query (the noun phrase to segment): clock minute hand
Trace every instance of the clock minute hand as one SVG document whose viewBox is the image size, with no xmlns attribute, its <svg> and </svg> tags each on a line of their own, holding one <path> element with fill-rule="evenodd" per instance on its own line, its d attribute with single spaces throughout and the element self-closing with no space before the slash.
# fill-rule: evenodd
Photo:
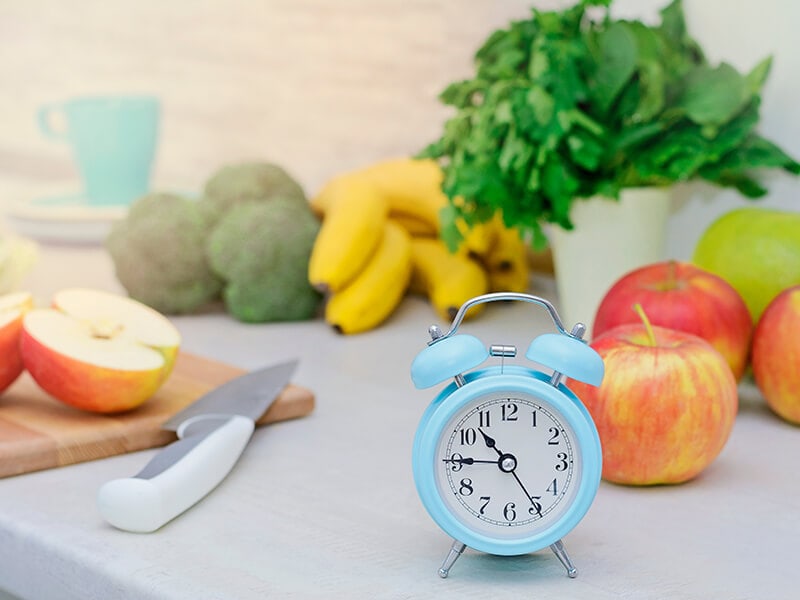
<svg viewBox="0 0 800 600">
<path fill-rule="evenodd" d="M 511 473 L 517 482 L 524 493 L 531 503 L 534 510 L 535 510 L 539 517 L 542 517 L 541 507 L 533 498 L 527 490 L 522 482 L 514 470 L 510 470 Z"/>
<path fill-rule="evenodd" d="M 511 474 L 514 478 L 531 503 L 537 513 L 541 518 L 541 509 L 531 496 L 515 471 L 517 466 L 517 461 L 515 456 L 501 452 L 496 446 L 496 442 L 492 437 L 487 434 L 480 428 L 477 429 L 483 437 L 487 447 L 495 450 L 499 457 L 497 462 L 501 471 Z"/>
</svg>

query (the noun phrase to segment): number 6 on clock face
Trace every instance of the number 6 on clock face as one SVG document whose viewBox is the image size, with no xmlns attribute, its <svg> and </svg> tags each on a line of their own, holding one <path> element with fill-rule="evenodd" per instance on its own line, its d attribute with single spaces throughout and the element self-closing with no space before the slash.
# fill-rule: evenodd
<svg viewBox="0 0 800 600">
<path fill-rule="evenodd" d="M 453 381 L 440 392 L 422 416 L 415 438 L 412 461 L 415 483 L 423 505 L 435 522 L 455 541 L 439 572 L 443 578 L 466 547 L 498 555 L 516 555 L 551 547 L 572 577 L 577 573 L 560 540 L 585 516 L 599 487 L 601 468 L 601 451 L 598 433 L 584 405 L 561 381 L 564 375 L 598 385 L 604 372 L 601 358 L 580 339 L 581 326 L 567 334 L 550 303 L 535 296 L 508 293 L 480 296 L 463 305 L 447 335 L 431 328 L 432 340 L 412 363 L 412 378 L 417 387 L 429 387 L 452 377 Z M 453 335 L 465 310 L 478 301 L 519 300 L 543 304 L 551 313 L 561 334 L 544 334 L 533 340 L 526 357 L 553 370 L 549 373 L 518 365 L 498 365 L 468 372 L 492 356 L 513 357 L 517 350 L 509 346 L 484 347 L 474 336 Z"/>
</svg>

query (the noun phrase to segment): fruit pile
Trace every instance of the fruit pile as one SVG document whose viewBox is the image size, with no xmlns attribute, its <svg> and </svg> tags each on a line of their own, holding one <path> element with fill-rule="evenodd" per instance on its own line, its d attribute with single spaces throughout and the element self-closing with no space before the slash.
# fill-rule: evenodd
<svg viewBox="0 0 800 600">
<path fill-rule="evenodd" d="M 742 297 L 750 312 L 754 327 L 749 357 L 754 380 L 771 409 L 782 418 L 792 423 L 800 424 L 800 337 L 797 333 L 800 329 L 800 213 L 760 207 L 747 207 L 733 210 L 723 215 L 709 226 L 698 242 L 692 259 L 694 263 L 726 280 Z"/>
<path fill-rule="evenodd" d="M 599 389 L 573 381 L 572 387 L 588 407 L 599 430 L 603 448 L 603 478 L 613 482 L 635 485 L 686 482 L 700 473 L 718 456 L 730 436 L 738 408 L 738 383 L 752 366 L 752 376 L 770 408 L 784 420 L 800 425 L 800 258 L 800 215 L 749 207 L 726 214 L 710 226 L 698 243 L 693 264 L 671 261 L 647 265 L 624 275 L 608 289 L 596 313 L 591 344 L 604 359 L 607 374 Z"/>
<path fill-rule="evenodd" d="M 54 398 L 78 409 L 101 413 L 114 413 L 130 410 L 142 404 L 156 393 L 172 371 L 181 341 L 179 332 L 166 317 L 140 302 L 100 290 L 73 288 L 56 292 L 49 308 L 35 308 L 30 292 L 17 292 L 0 296 L 0 352 L 4 359 L 0 365 L 0 391 L 6 390 L 26 369 L 40 387 Z"/>
<path fill-rule="evenodd" d="M 308 278 L 312 286 L 326 296 L 325 320 L 344 335 L 362 332 L 377 326 L 391 315 L 407 292 L 426 296 L 440 317 L 448 321 L 466 300 L 489 291 L 524 291 L 528 284 L 528 267 L 525 244 L 514 229 L 505 228 L 499 215 L 490 221 L 464 231 L 465 238 L 460 248 L 451 253 L 440 238 L 440 213 L 449 203 L 441 188 L 443 173 L 434 161 L 403 158 L 384 161 L 332 178 L 311 201 L 312 210 L 321 218 L 322 224 L 309 259 Z M 484 305 L 478 305 L 468 316 L 474 316 Z"/>
</svg>

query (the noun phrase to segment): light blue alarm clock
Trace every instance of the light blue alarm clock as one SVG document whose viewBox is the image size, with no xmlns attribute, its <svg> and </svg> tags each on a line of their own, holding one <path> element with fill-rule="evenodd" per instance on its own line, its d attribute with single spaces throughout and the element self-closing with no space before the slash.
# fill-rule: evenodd
<svg viewBox="0 0 800 600">
<path fill-rule="evenodd" d="M 434 325 L 429 328 L 431 340 L 412 362 L 411 376 L 416 388 L 428 388 L 452 378 L 423 414 L 414 441 L 412 463 L 416 488 L 426 510 L 443 531 L 455 540 L 438 573 L 444 578 L 466 547 L 497 555 L 519 555 L 550 547 L 573 578 L 578 574 L 561 541 L 585 516 L 599 488 L 602 460 L 600 440 L 591 416 L 575 394 L 561 380 L 566 377 L 599 386 L 605 373 L 602 359 L 582 338 L 586 328 L 581 322 L 567 332 L 551 302 L 531 294 L 509 293 L 484 294 L 462 304 L 446 334 Z M 503 345 L 485 346 L 476 336 L 455 333 L 468 310 L 477 304 L 508 300 L 534 303 L 546 308 L 559 333 L 544 333 L 533 339 L 525 355 L 531 366 L 505 364 L 505 358 L 516 356 L 516 347 Z M 491 357 L 499 357 L 503 364 L 476 369 Z"/>
</svg>

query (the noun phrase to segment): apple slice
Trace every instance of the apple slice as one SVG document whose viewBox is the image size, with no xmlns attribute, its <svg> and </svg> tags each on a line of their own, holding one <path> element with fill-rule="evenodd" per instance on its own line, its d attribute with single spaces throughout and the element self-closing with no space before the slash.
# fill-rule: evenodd
<svg viewBox="0 0 800 600">
<path fill-rule="evenodd" d="M 154 394 L 171 372 L 181 340 L 179 332 L 165 316 L 140 302 L 119 295 L 92 289 L 75 288 L 56 292 L 52 302 L 52 308 L 34 309 L 25 314 L 22 327 L 21 350 L 24 365 L 39 386 L 55 398 L 74 407 L 92 412 L 109 413 L 130 410 L 142 404 Z"/>
<path fill-rule="evenodd" d="M 20 339 L 24 314 L 34 306 L 31 294 L 27 292 L 15 292 L 0 296 L 0 355 L 2 359 L 0 363 L 0 391 L 4 390 L 14 382 L 24 369 L 20 349 Z"/>
</svg>

